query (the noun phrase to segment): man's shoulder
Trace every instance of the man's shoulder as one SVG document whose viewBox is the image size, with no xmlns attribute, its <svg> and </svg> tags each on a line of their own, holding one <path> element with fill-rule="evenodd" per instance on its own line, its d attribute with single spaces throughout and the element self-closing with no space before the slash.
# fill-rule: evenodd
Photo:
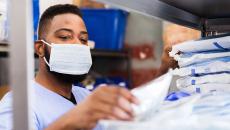
<svg viewBox="0 0 230 130">
<path fill-rule="evenodd" d="M 1 110 L 4 108 L 10 108 L 12 105 L 12 99 L 13 101 L 12 97 L 13 98 L 11 90 L 10 92 L 7 92 L 0 101 L 0 106 Z"/>
<path fill-rule="evenodd" d="M 12 119 L 13 115 L 12 110 L 13 110 L 12 105 L 12 101 L 13 95 L 12 97 L 12 92 L 7 92 L 9 93 L 6 93 L 2 99 L 0 101 L 0 128 L 1 130 L 4 129 L 11 130 L 12 128 Z"/>
</svg>

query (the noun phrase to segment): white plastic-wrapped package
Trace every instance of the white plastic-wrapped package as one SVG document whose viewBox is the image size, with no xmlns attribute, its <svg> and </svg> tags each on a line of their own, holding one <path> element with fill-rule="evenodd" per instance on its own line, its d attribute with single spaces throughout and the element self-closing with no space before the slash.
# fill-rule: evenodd
<svg viewBox="0 0 230 130">
<path fill-rule="evenodd" d="M 157 110 L 163 102 L 165 98 L 167 95 L 172 78 L 172 74 L 173 73 L 169 72 L 155 80 L 137 88 L 131 91 L 133 95 L 137 97 L 140 101 L 140 105 L 133 105 L 134 112 L 136 117 L 136 120 L 148 120 L 153 115 L 154 115 Z"/>
<path fill-rule="evenodd" d="M 114 121 L 102 121 L 99 123 L 103 126 L 103 130 L 229 130 L 230 128 L 229 122 L 228 122 L 225 120 L 207 117 L 199 118 L 195 117 L 191 117 L 186 119 L 178 119 L 175 117 L 172 118 L 164 120 L 166 121 L 160 122 L 138 122 L 134 122 Z"/>
<path fill-rule="evenodd" d="M 207 62 L 206 61 L 218 58 L 230 57 L 230 52 L 218 52 L 213 53 L 202 53 L 192 54 L 188 55 L 188 53 L 185 57 L 183 54 L 181 54 L 173 58 L 179 63 L 177 64 L 181 67 L 182 67 L 197 63 L 203 62 Z"/>
<path fill-rule="evenodd" d="M 175 45 L 172 47 L 172 51 L 168 54 L 172 57 L 176 57 L 174 56 L 178 55 L 178 52 L 186 53 L 191 52 L 195 52 L 210 51 L 214 50 L 225 51 L 230 49 L 230 36 L 227 36 L 223 37 L 215 38 L 199 40 L 193 41 L 195 40 L 189 41 L 187 41 L 180 44 Z"/>
<path fill-rule="evenodd" d="M 230 108 L 229 110 L 230 104 L 230 93 L 226 92 L 211 92 L 206 94 L 197 94 L 190 97 L 183 98 L 174 102 L 166 102 L 162 105 L 157 113 L 154 117 L 147 121 L 115 121 L 103 120 L 98 123 L 106 130 L 164 130 L 230 130 L 230 123 L 229 125 L 230 118 Z"/>
<path fill-rule="evenodd" d="M 230 71 L 230 62 L 216 61 L 212 61 L 214 62 L 205 65 L 197 66 L 196 65 L 192 66 L 185 67 L 181 68 L 177 68 L 173 70 L 173 73 L 174 75 L 183 76 L 199 75 L 210 74 L 224 72 L 225 72 L 229 73 Z"/>
<path fill-rule="evenodd" d="M 230 74 L 228 73 L 222 73 L 218 74 L 214 74 L 210 75 L 199 76 L 197 77 L 187 76 L 177 79 L 176 84 L 178 85 L 176 86 L 182 88 L 184 87 L 192 85 L 197 85 L 201 84 L 214 83 L 226 84 L 230 84 Z"/>
<path fill-rule="evenodd" d="M 203 115 L 213 117 L 218 117 L 220 118 L 229 120 L 230 118 L 230 92 L 222 91 L 215 91 L 206 94 L 202 94 L 201 98 L 196 102 L 193 108 L 193 114 L 196 115 Z"/>
<path fill-rule="evenodd" d="M 218 83 L 209 83 L 205 84 L 191 85 L 190 86 L 182 87 L 178 87 L 179 90 L 190 94 L 201 93 L 207 93 L 215 91 L 222 92 L 230 92 L 230 84 Z"/>
<path fill-rule="evenodd" d="M 147 120 L 137 120 L 128 122 L 126 121 L 114 121 L 104 120 L 100 121 L 100 125 L 103 126 L 104 130 L 141 130 L 145 129 L 150 130 L 169 130 L 170 128 L 174 128 L 175 124 L 179 120 L 186 119 L 191 115 L 194 102 L 199 99 L 200 96 L 199 95 L 195 95 L 193 96 L 184 98 L 184 99 L 174 102 L 165 102 L 165 103 L 158 106 L 157 111 L 154 115 L 150 113 L 149 113 Z M 177 117 L 178 120 L 171 120 L 170 118 L 175 118 L 173 117 Z M 156 110 L 155 106 L 151 109 Z M 185 127 L 183 126 L 183 128 L 187 128 Z M 164 123 L 164 125 L 161 124 Z M 151 118 L 150 116 L 151 114 Z"/>
</svg>

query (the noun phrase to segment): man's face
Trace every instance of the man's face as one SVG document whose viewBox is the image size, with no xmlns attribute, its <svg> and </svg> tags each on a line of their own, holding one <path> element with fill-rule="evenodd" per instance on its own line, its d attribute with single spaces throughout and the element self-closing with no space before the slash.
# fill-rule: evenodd
<svg viewBox="0 0 230 130">
<path fill-rule="evenodd" d="M 49 28 L 47 32 L 44 40 L 50 43 L 59 44 L 83 44 L 87 45 L 88 37 L 88 36 L 85 25 L 82 19 L 78 16 L 74 14 L 69 14 L 63 14 L 55 16 L 51 22 Z M 49 71 L 49 69 L 48 65 L 46 65 L 47 71 L 53 74 L 58 78 L 61 80 L 63 80 L 66 82 L 70 82 L 72 83 L 76 81 L 77 82 L 78 82 L 82 81 L 85 77 L 87 75 L 74 75 L 62 74 L 55 72 L 53 72 Z M 49 46 L 45 46 L 45 56 L 48 61 L 49 61 L 50 53 L 51 48 Z"/>
<path fill-rule="evenodd" d="M 57 43 L 66 44 L 64 43 L 72 44 L 70 43 L 74 44 L 78 43 L 79 44 L 83 44 L 87 45 L 88 37 L 87 31 L 84 23 L 82 19 L 78 16 L 74 14 L 68 13 L 70 14 L 63 14 L 55 16 L 51 22 L 45 40 L 50 43 Z"/>
</svg>

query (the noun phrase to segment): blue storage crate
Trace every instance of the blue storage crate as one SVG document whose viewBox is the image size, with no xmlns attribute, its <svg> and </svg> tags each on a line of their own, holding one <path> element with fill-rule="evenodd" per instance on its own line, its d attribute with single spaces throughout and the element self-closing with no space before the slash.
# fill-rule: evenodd
<svg viewBox="0 0 230 130">
<path fill-rule="evenodd" d="M 40 12 L 39 5 L 39 0 L 33 0 L 33 20 L 34 34 L 34 41 L 36 41 L 38 36 L 37 31 L 39 19 Z"/>
<path fill-rule="evenodd" d="M 124 37 L 125 35 L 126 21 L 128 13 L 124 11 L 116 9 L 82 9 L 83 17 L 85 23 L 88 31 L 89 36 L 89 40 L 91 40 L 95 41 L 95 48 L 99 49 L 118 50 L 122 49 L 123 47 Z"/>
</svg>

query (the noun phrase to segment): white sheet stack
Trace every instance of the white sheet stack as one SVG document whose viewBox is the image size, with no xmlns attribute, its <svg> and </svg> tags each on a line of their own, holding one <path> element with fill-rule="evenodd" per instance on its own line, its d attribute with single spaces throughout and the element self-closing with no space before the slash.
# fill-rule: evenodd
<svg viewBox="0 0 230 130">
<path fill-rule="evenodd" d="M 177 80 L 177 87 L 182 91 L 190 93 L 204 93 L 212 91 L 230 91 L 230 36 L 222 36 L 220 37 L 211 38 L 207 39 L 203 39 L 195 41 L 189 41 L 173 46 L 172 51 L 168 54 L 172 57 L 178 62 L 179 68 L 175 69 L 173 73 L 182 77 Z"/>
</svg>

